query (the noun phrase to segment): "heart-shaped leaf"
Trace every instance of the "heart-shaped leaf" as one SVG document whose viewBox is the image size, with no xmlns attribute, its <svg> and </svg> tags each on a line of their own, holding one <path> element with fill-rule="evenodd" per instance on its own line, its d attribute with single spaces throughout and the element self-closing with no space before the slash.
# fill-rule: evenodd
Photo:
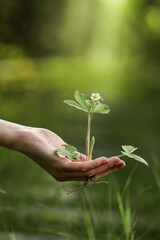
<svg viewBox="0 0 160 240">
<path fill-rule="evenodd" d="M 135 151 L 136 149 L 137 151 L 137 148 L 133 146 L 129 145 L 122 145 L 123 150 L 127 153 L 131 153 Z"/>
</svg>

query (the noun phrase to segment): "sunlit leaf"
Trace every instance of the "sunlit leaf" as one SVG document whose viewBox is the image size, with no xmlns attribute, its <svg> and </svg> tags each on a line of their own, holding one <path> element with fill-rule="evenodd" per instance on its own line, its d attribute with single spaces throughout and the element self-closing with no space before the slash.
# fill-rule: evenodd
<svg viewBox="0 0 160 240">
<path fill-rule="evenodd" d="M 84 108 L 73 100 L 65 100 L 64 102 L 69 105 L 83 111 L 88 112 L 86 109 L 87 108 Z"/>
<path fill-rule="evenodd" d="M 137 155 L 124 152 L 125 151 L 121 151 L 122 153 L 123 154 L 128 157 L 131 158 L 135 159 L 135 160 L 143 163 L 148 166 L 149 166 L 147 162 L 141 157 Z"/>
<path fill-rule="evenodd" d="M 110 109 L 109 106 L 106 105 L 99 102 L 97 105 L 96 104 L 92 111 L 94 113 L 98 113 L 105 114 L 109 113 Z"/>
<path fill-rule="evenodd" d="M 78 90 L 74 93 L 74 96 L 76 100 L 82 107 L 84 109 L 87 111 L 88 111 L 88 108 L 85 101 L 87 100 L 87 99 L 86 95 L 82 93 Z"/>
<path fill-rule="evenodd" d="M 136 149 L 137 151 L 137 148 L 133 146 L 129 145 L 122 145 L 123 150 L 127 153 L 131 153 L 135 151 Z"/>
</svg>

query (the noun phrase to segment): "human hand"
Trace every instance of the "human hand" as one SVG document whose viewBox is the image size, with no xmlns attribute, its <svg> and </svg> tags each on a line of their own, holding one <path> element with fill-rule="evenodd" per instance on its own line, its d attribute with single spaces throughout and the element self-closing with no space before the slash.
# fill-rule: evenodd
<svg viewBox="0 0 160 240">
<path fill-rule="evenodd" d="M 125 166 L 125 163 L 119 159 L 120 158 L 115 157 L 108 159 L 105 157 L 101 157 L 96 159 L 92 161 L 86 161 L 86 155 L 80 154 L 79 161 L 73 161 L 67 158 L 63 158 L 59 157 L 53 153 L 55 149 L 60 148 L 65 148 L 61 145 L 66 144 L 59 136 L 52 132 L 46 129 L 36 128 L 28 128 L 28 127 L 19 133 L 19 144 L 17 150 L 23 153 L 29 157 L 33 160 L 43 168 L 58 181 L 84 181 L 93 175 L 92 180 L 95 180 Z"/>
</svg>

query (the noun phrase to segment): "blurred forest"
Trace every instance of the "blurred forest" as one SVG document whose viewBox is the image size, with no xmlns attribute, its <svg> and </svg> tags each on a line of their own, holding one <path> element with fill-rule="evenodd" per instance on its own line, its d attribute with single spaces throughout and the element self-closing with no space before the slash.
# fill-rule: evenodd
<svg viewBox="0 0 160 240">
<path fill-rule="evenodd" d="M 159 1 L 153 1 L 145 0 L 141 1 L 135 0 L 103 0 L 99 1 L 95 0 L 69 0 L 61 1 L 46 0 L 44 4 L 38 1 L 6 0 L 1 0 L 0 5 L 0 80 L 1 116 L 9 120 L 20 121 L 30 125 L 35 118 L 42 119 L 36 112 L 36 116 L 32 115 L 35 111 L 45 111 L 44 115 L 50 117 L 51 124 L 55 121 L 54 114 L 58 110 L 62 100 L 66 98 L 71 98 L 71 95 L 77 88 L 89 94 L 95 91 L 100 92 L 105 100 L 109 104 L 118 108 L 114 110 L 113 114 L 119 114 L 117 123 L 116 132 L 122 127 L 127 129 L 137 128 L 138 138 L 141 138 L 141 142 L 148 141 L 144 144 L 150 144 L 153 149 L 158 143 L 159 118 L 160 118 L 159 110 L 160 88 L 159 74 L 160 22 L 160 6 Z M 47 108 L 43 107 L 39 110 L 36 108 L 33 112 L 30 107 L 36 104 L 37 100 L 47 104 Z M 61 105 L 61 113 L 64 117 L 63 111 L 71 111 Z M 49 123 L 44 123 L 50 127 Z M 43 103 L 39 102 L 39 106 Z"/>
<path fill-rule="evenodd" d="M 98 129 L 105 139 L 108 134 L 111 142 L 119 144 L 119 138 L 130 141 L 134 135 L 137 142 L 154 151 L 159 150 L 159 133 L 160 127 L 159 123 L 160 117 L 159 109 L 160 95 L 159 67 L 160 31 L 160 6 L 159 1 L 140 0 L 76 0 L 62 0 L 58 1 L 46 0 L 44 4 L 36 0 L 32 1 L 12 0 L 1 0 L 0 5 L 0 87 L 1 109 L 1 117 L 10 120 L 28 124 L 42 125 L 57 130 L 60 134 L 68 128 L 72 131 L 68 124 L 72 121 L 71 115 L 75 113 L 62 104 L 62 100 L 71 98 L 74 91 L 78 89 L 85 93 L 100 92 L 105 100 L 111 107 L 111 114 L 108 119 L 99 118 L 108 125 L 111 132 L 105 135 L 103 130 Z M 64 123 L 58 128 L 59 121 Z M 81 118 L 78 113 L 78 119 Z"/>
<path fill-rule="evenodd" d="M 96 137 L 95 156 L 104 155 L 110 156 L 119 153 L 122 144 L 130 144 L 138 147 L 142 156 L 151 164 L 153 154 L 159 156 L 160 152 L 159 144 L 160 140 L 160 113 L 159 109 L 160 103 L 160 2 L 156 0 L 50 0 L 43 1 L 33 0 L 0 0 L 0 100 L 1 104 L 0 111 L 1 118 L 26 125 L 47 128 L 57 133 L 67 142 L 74 145 L 83 153 L 85 148 L 86 116 L 64 104 L 63 100 L 72 98 L 74 92 L 78 89 L 89 95 L 93 92 L 98 92 L 102 95 L 104 102 L 111 107 L 111 113 L 107 116 L 94 116 L 92 134 Z M 9 175 L 11 170 L 14 166 L 13 161 L 9 169 L 7 165 L 11 157 L 2 151 L 0 155 L 8 156 L 8 160 L 2 160 L 0 167 L 0 187 L 9 191 L 13 194 L 21 176 L 16 170 L 11 178 L 13 182 L 11 186 L 4 178 Z M 1 205 L 0 213 L 6 219 L 4 224 L 1 217 L 0 224 L 0 229 L 7 232 L 12 224 L 17 231 L 28 231 L 16 218 L 8 217 L 3 209 L 5 200 Z M 141 180 L 141 170 L 144 175 L 143 184 L 149 186 L 154 181 L 150 174 L 150 170 L 140 166 L 137 171 L 137 179 Z M 21 162 L 21 155 L 13 155 L 15 159 L 19 159 L 15 167 L 23 169 L 23 164 L 28 170 L 32 166 L 32 162 L 27 166 Z M 134 163 L 129 164 L 128 169 L 124 170 L 121 182 L 125 181 L 127 174 L 133 167 Z M 152 231 L 155 235 L 150 236 L 159 236 L 157 225 L 153 225 Z M 157 189 L 155 191 L 155 203 L 157 203 Z M 46 185 L 52 179 L 46 177 Z M 29 177 L 29 173 L 26 172 L 26 183 Z M 35 172 L 42 171 L 33 167 Z M 19 192 L 16 198 L 21 198 Z"/>
</svg>

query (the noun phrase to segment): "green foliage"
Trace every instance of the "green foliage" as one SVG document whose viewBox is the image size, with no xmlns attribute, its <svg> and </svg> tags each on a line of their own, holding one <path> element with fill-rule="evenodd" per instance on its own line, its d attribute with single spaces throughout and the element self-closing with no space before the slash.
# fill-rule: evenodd
<svg viewBox="0 0 160 240">
<path fill-rule="evenodd" d="M 102 103 L 103 100 L 101 98 L 98 100 L 92 98 L 86 95 L 78 90 L 74 93 L 74 97 L 76 101 L 72 100 L 65 100 L 64 102 L 69 105 L 85 112 L 90 113 L 88 114 L 98 113 L 105 114 L 109 113 L 110 109 L 108 105 Z"/>
<path fill-rule="evenodd" d="M 128 154 L 133 152 L 138 149 L 133 146 L 129 145 L 122 145 L 123 150 L 127 153 L 128 153 Z"/>
<path fill-rule="evenodd" d="M 115 181 L 116 192 L 116 196 L 117 196 L 119 210 L 121 218 L 123 229 L 124 234 L 125 238 L 123 239 L 127 240 L 131 240 L 134 239 L 134 230 L 133 232 L 134 224 L 133 213 L 131 207 L 131 202 L 129 193 L 130 185 L 130 181 L 132 177 L 133 171 L 129 174 L 129 175 L 125 185 L 124 188 L 126 190 L 126 194 L 124 196 L 124 192 L 125 191 L 121 192 L 118 181 Z"/>
<path fill-rule="evenodd" d="M 64 102 L 69 105 L 83 111 L 87 112 L 83 107 L 73 100 L 65 100 Z"/>
<path fill-rule="evenodd" d="M 89 109 L 86 103 L 86 102 L 89 98 L 84 94 L 82 93 L 78 90 L 74 93 L 74 97 L 75 99 L 83 108 L 84 109 L 88 112 Z"/>
<path fill-rule="evenodd" d="M 65 148 L 65 150 L 71 152 L 69 153 L 73 153 L 78 150 L 74 147 L 70 145 L 65 144 L 63 145 Z"/>
<path fill-rule="evenodd" d="M 121 152 L 123 155 L 128 157 L 131 158 L 135 159 L 135 160 L 143 163 L 148 166 L 149 166 L 147 162 L 141 157 L 135 154 L 131 154 L 138 148 L 136 148 L 130 145 L 125 145 L 123 146 L 122 144 L 122 147 L 124 151 L 121 151 Z"/>
<path fill-rule="evenodd" d="M 64 144 L 63 146 L 65 147 L 65 151 L 64 149 L 58 149 L 54 150 L 54 154 L 58 155 L 62 155 L 72 160 L 77 160 L 79 156 L 79 153 L 77 153 L 77 149 L 74 147 L 70 145 Z"/>
<path fill-rule="evenodd" d="M 83 93 L 78 90 L 74 93 L 74 97 L 76 101 L 70 100 L 65 100 L 64 102 L 69 105 L 83 111 L 88 113 L 89 124 L 88 125 L 86 141 L 86 155 L 88 159 L 92 159 L 92 154 L 95 142 L 95 138 L 93 137 L 90 143 L 90 135 L 91 121 L 91 117 L 93 113 L 98 113 L 105 114 L 109 113 L 110 109 L 108 105 L 102 104 L 103 99 L 101 97 L 99 93 L 92 93 L 91 97 L 89 97 Z M 121 151 L 122 155 L 119 156 L 126 156 L 142 163 L 143 163 L 148 166 L 148 163 L 141 157 L 133 153 L 137 148 L 133 146 L 129 145 L 122 145 L 122 149 L 125 151 Z M 68 148 L 64 150 L 60 149 L 59 153 L 73 160 L 76 160 L 77 155 L 74 155 L 75 148 L 73 152 L 72 153 L 71 149 L 67 147 Z"/>
<path fill-rule="evenodd" d="M 109 110 L 109 106 L 106 105 L 101 103 L 102 102 L 99 102 L 95 104 L 92 108 L 92 112 L 94 113 L 98 113 L 105 114 L 109 113 L 110 109 Z"/>
</svg>

